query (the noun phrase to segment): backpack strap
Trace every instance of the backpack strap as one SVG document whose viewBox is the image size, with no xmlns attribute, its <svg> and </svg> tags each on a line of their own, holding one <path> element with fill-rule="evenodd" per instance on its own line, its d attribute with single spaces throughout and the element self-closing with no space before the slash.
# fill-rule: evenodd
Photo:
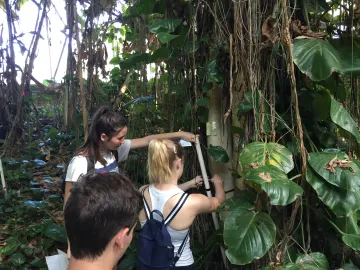
<svg viewBox="0 0 360 270">
<path fill-rule="evenodd" d="M 181 209 L 184 204 L 189 196 L 189 194 L 184 192 L 175 206 L 165 220 L 165 225 L 169 224 Z M 175 266 L 175 265 L 181 256 L 182 253 L 185 247 L 185 245 L 189 236 L 189 230 L 190 232 L 189 228 L 188 231 L 177 252 L 175 256 L 174 257 L 173 266 Z"/>
<path fill-rule="evenodd" d="M 94 173 L 95 171 L 95 165 L 94 158 L 89 156 L 86 156 L 87 164 L 87 173 Z"/>
<path fill-rule="evenodd" d="M 168 225 L 170 223 L 180 210 L 189 196 L 189 194 L 184 192 L 177 203 L 166 218 L 164 222 L 165 225 Z"/>
<path fill-rule="evenodd" d="M 149 188 L 149 186 L 145 186 L 147 187 L 143 188 L 141 192 L 144 204 L 145 213 L 148 220 L 149 218 L 150 220 L 150 212 L 151 214 L 149 206 L 144 196 L 144 191 Z"/>
<path fill-rule="evenodd" d="M 174 255 L 174 259 L 173 266 L 175 266 L 175 265 L 180 258 L 183 251 L 185 247 L 185 245 L 189 236 L 190 229 L 188 229 L 188 231 L 186 235 L 177 252 L 175 256 Z"/>
</svg>

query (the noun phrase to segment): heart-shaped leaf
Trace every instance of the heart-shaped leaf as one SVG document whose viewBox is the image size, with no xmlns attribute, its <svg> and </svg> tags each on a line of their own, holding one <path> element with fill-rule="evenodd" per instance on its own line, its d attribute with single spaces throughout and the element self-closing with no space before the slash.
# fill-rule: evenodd
<svg viewBox="0 0 360 270">
<path fill-rule="evenodd" d="M 320 152 L 322 153 L 310 153 L 308 161 L 313 170 L 317 173 L 329 183 L 338 187 L 342 189 L 349 190 L 360 190 L 360 169 L 352 162 L 351 162 L 346 154 L 342 152 L 336 153 Z"/>
<path fill-rule="evenodd" d="M 63 227 L 53 223 L 50 223 L 50 224 L 46 226 L 44 232 L 42 233 L 46 236 L 59 242 L 66 243 L 67 243 L 67 240 L 65 230 Z"/>
<path fill-rule="evenodd" d="M 18 239 L 14 237 L 11 237 L 7 239 L 7 244 L 4 246 L 0 248 L 0 255 L 2 255 L 6 256 L 11 255 L 17 250 L 19 246 Z"/>
<path fill-rule="evenodd" d="M 359 144 L 360 142 L 360 133 L 358 129 L 358 127 L 356 123 L 347 111 L 343 106 L 343 105 L 334 99 L 334 97 L 331 97 L 331 101 L 330 116 L 332 121 L 338 126 L 352 134 L 356 139 Z"/>
<path fill-rule="evenodd" d="M 168 18 L 170 19 L 166 19 L 160 20 L 152 24 L 146 26 L 149 28 L 150 32 L 158 34 L 161 33 L 170 33 L 174 32 L 176 28 L 180 25 L 181 21 L 180 19 L 174 19 Z"/>
<path fill-rule="evenodd" d="M 322 12 L 326 11 L 331 8 L 330 7 L 328 3 L 324 0 L 304 0 L 304 5 L 306 6 L 307 12 L 321 13 Z"/>
<path fill-rule="evenodd" d="M 210 156 L 216 161 L 224 163 L 228 163 L 229 161 L 229 157 L 227 153 L 223 147 L 219 146 L 214 146 L 210 144 L 209 148 L 207 149 Z"/>
<path fill-rule="evenodd" d="M 254 210 L 255 208 L 256 193 L 249 189 L 250 190 L 243 190 L 239 192 L 240 193 L 226 200 L 217 208 L 217 212 L 219 213 L 221 219 L 224 220 L 229 213 L 230 212 L 240 208 L 247 210 Z"/>
<path fill-rule="evenodd" d="M 360 235 L 348 234 L 344 234 L 342 237 L 343 242 L 348 246 L 353 249 L 357 251 L 360 251 Z"/>
<path fill-rule="evenodd" d="M 169 48 L 167 47 L 162 47 L 154 51 L 154 52 L 150 57 L 150 62 L 154 62 L 163 61 L 167 60 L 170 54 Z"/>
<path fill-rule="evenodd" d="M 197 100 L 197 106 L 200 106 L 207 107 L 210 99 L 209 97 L 203 97 L 205 98 L 201 98 Z"/>
<path fill-rule="evenodd" d="M 345 217 L 356 211 L 360 209 L 360 194 L 358 191 L 346 190 L 337 187 L 328 183 L 309 166 L 308 165 L 306 172 L 306 179 L 309 184 L 313 187 L 317 194 L 320 200 L 331 209 L 334 214 L 338 217 Z"/>
<path fill-rule="evenodd" d="M 341 268 L 343 269 L 341 270 L 358 270 L 360 269 L 356 266 L 351 262 L 351 263 L 344 264 Z"/>
<path fill-rule="evenodd" d="M 342 69 L 342 73 L 345 75 L 360 75 L 360 44 L 359 39 L 353 39 L 349 37 L 348 39 L 344 38 L 338 39 L 334 39 L 330 40 L 330 42 L 339 53 L 343 68 Z"/>
<path fill-rule="evenodd" d="M 313 252 L 315 253 L 312 253 L 301 255 L 297 258 L 295 262 L 295 266 L 297 266 L 297 268 L 290 268 L 286 267 L 286 269 L 297 270 L 297 269 L 302 270 L 325 270 L 329 269 L 329 266 L 328 261 L 325 255 L 321 253 L 317 252 Z"/>
<path fill-rule="evenodd" d="M 246 181 L 252 186 L 259 187 L 266 192 L 270 199 L 272 205 L 287 205 L 295 201 L 297 197 L 302 196 L 303 192 L 302 188 L 294 182 L 289 180 L 286 174 L 281 170 L 274 166 L 269 165 L 265 166 L 262 166 L 255 169 L 249 171 L 245 177 Z"/>
<path fill-rule="evenodd" d="M 12 263 L 16 266 L 20 266 L 25 263 L 26 259 L 24 255 L 20 253 L 16 253 L 12 255 L 11 258 Z"/>
<path fill-rule="evenodd" d="M 178 37 L 180 35 L 173 35 L 168 33 L 162 32 L 161 32 L 157 34 L 157 36 L 161 43 L 164 44 Z"/>
<path fill-rule="evenodd" d="M 338 52 L 329 42 L 319 39 L 295 39 L 293 42 L 293 56 L 294 62 L 301 71 L 301 72 L 306 74 L 311 80 L 316 81 L 321 81 L 326 79 L 334 72 L 341 72 L 342 66 Z"/>
<path fill-rule="evenodd" d="M 256 168 L 260 166 L 267 165 L 271 165 L 276 167 L 282 170 L 286 174 L 291 171 L 294 167 L 293 157 L 292 154 L 286 147 L 276 143 L 270 143 L 254 142 L 245 146 L 240 155 L 240 164 L 244 173 L 251 169 Z"/>
<path fill-rule="evenodd" d="M 226 255 L 232 264 L 240 265 L 244 265 L 249 263 L 256 258 L 262 258 L 274 243 L 276 232 L 276 227 L 270 216 L 262 212 L 258 213 L 241 208 L 237 208 L 229 213 L 225 220 L 224 227 L 224 241 L 228 248 L 226 251 Z"/>
<path fill-rule="evenodd" d="M 141 64 L 145 64 L 149 63 L 149 57 L 150 57 L 148 53 L 143 53 L 141 54 L 137 53 L 131 55 L 127 58 L 121 61 L 120 62 L 120 67 L 123 69 L 130 69 L 134 68 L 138 65 Z"/>
</svg>

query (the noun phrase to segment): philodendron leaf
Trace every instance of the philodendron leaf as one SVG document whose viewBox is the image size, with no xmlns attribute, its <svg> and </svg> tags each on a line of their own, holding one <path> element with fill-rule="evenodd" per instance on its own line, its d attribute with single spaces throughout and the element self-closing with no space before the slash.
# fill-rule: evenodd
<svg viewBox="0 0 360 270">
<path fill-rule="evenodd" d="M 360 269 L 356 266 L 351 262 L 352 263 L 348 263 L 344 264 L 341 268 L 343 269 L 341 270 L 358 270 Z"/>
<path fill-rule="evenodd" d="M 330 42 L 339 53 L 342 63 L 343 68 L 342 69 L 342 74 L 347 75 L 360 75 L 360 40 L 349 37 L 349 38 L 334 39 L 330 40 Z"/>
<path fill-rule="evenodd" d="M 197 106 L 209 107 L 208 106 L 208 102 L 209 104 L 210 98 L 208 97 L 203 97 L 205 98 L 201 98 L 197 100 Z"/>
<path fill-rule="evenodd" d="M 330 7 L 328 3 L 324 0 L 304 0 L 304 5 L 306 6 L 307 10 L 307 12 L 321 13 L 330 9 Z"/>
<path fill-rule="evenodd" d="M 229 157 L 227 153 L 223 147 L 219 146 L 214 146 L 210 144 L 209 149 L 208 147 L 208 152 L 211 157 L 216 161 L 224 163 L 228 163 L 229 161 Z"/>
<path fill-rule="evenodd" d="M 229 259 L 232 264 L 241 265 L 248 264 L 256 258 L 262 258 L 274 243 L 276 232 L 276 227 L 270 216 L 262 212 L 256 213 L 239 207 L 229 213 L 225 220 L 224 227 L 224 243 L 229 247 L 226 251 L 227 258 Z"/>
<path fill-rule="evenodd" d="M 353 249 L 357 251 L 360 251 L 360 235 L 348 234 L 344 234 L 342 237 L 343 242 L 348 246 Z"/>
<path fill-rule="evenodd" d="M 282 170 L 286 174 L 291 171 L 294 167 L 293 157 L 292 154 L 286 147 L 276 143 L 270 143 L 254 142 L 245 146 L 245 147 L 240 154 L 240 164 L 242 169 L 245 173 L 249 170 L 260 166 L 267 165 L 271 165 L 276 167 Z"/>
<path fill-rule="evenodd" d="M 292 181 L 290 181 L 285 173 L 280 169 L 274 166 L 269 165 L 259 167 L 248 172 L 245 177 L 246 181 L 252 186 L 259 186 L 262 190 L 266 192 L 269 197 L 271 201 L 271 204 L 284 206 L 289 204 L 295 201 L 297 197 L 301 196 L 303 193 L 303 189 L 298 185 Z"/>
<path fill-rule="evenodd" d="M 352 134 L 356 139 L 359 144 L 360 142 L 360 133 L 358 129 L 358 127 L 356 123 L 347 111 L 343 106 L 343 105 L 334 99 L 334 97 L 331 97 L 330 117 L 333 122 L 340 127 L 345 130 Z"/>
<path fill-rule="evenodd" d="M 46 227 L 43 233 L 46 236 L 59 242 L 66 243 L 67 243 L 65 230 L 64 227 L 58 225 L 53 223 L 52 223 L 47 226 Z"/>
<path fill-rule="evenodd" d="M 360 169 L 354 164 L 356 163 L 351 162 L 346 154 L 342 152 L 337 153 L 325 152 L 319 153 L 310 153 L 308 161 L 313 170 L 318 174 L 325 180 L 330 184 L 338 187 L 345 190 L 353 190 L 351 191 L 360 190 Z"/>
<path fill-rule="evenodd" d="M 0 248 L 0 255 L 7 256 L 11 255 L 17 250 L 19 246 L 18 239 L 14 237 L 11 237 L 7 239 L 7 244 L 4 246 Z"/>
<path fill-rule="evenodd" d="M 149 61 L 150 54 L 146 53 L 138 54 L 140 53 L 136 53 L 129 56 L 129 57 L 121 61 L 120 62 L 120 67 L 123 69 L 130 69 L 135 67 L 140 64 L 147 64 Z"/>
<path fill-rule="evenodd" d="M 295 263 L 291 263 L 287 265 L 286 266 L 285 270 L 328 270 L 329 268 L 328 260 L 324 254 L 316 252 L 312 253 L 301 255 L 296 259 Z"/>
<path fill-rule="evenodd" d="M 170 33 L 174 32 L 178 25 L 179 26 L 181 22 L 181 20 L 179 19 L 164 19 L 146 26 L 149 28 L 150 32 L 158 34 L 161 33 Z"/>
<path fill-rule="evenodd" d="M 230 212 L 240 208 L 247 210 L 255 210 L 255 205 L 256 195 L 255 191 L 254 193 L 250 192 L 252 190 L 244 190 L 239 192 L 241 193 L 239 194 L 238 194 L 226 200 L 217 208 L 217 212 L 219 212 L 220 216 L 220 217 L 223 221 L 229 213 Z"/>
<path fill-rule="evenodd" d="M 301 71 L 301 72 L 306 74 L 311 80 L 316 81 L 321 81 L 326 79 L 334 72 L 338 72 L 340 73 L 342 69 L 342 65 L 340 61 L 340 57 L 337 51 L 329 42 L 319 39 L 294 39 L 293 42 L 293 56 L 294 62 Z"/>
<path fill-rule="evenodd" d="M 331 209 L 334 214 L 338 217 L 345 217 L 356 211 L 360 209 L 360 192 L 351 190 L 346 190 L 342 189 L 330 184 L 326 181 L 311 168 L 312 167 L 308 165 L 306 173 L 306 179 L 309 184 L 313 187 L 317 194 L 320 200 Z"/>
<path fill-rule="evenodd" d="M 157 34 L 157 36 L 161 43 L 164 44 L 178 37 L 180 35 L 173 35 L 168 33 L 162 32 L 161 32 Z"/>
<path fill-rule="evenodd" d="M 26 258 L 25 257 L 23 254 L 20 253 L 16 253 L 12 255 L 11 258 L 12 263 L 16 266 L 20 266 L 25 263 Z"/>
</svg>

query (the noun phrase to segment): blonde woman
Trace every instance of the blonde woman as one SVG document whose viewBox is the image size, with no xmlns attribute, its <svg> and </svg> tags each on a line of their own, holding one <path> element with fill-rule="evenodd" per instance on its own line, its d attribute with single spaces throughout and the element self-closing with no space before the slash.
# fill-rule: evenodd
<svg viewBox="0 0 360 270">
<path fill-rule="evenodd" d="M 151 212 L 155 210 L 159 211 L 165 220 L 170 220 L 166 225 L 167 230 L 170 235 L 172 244 L 174 248 L 174 254 L 179 256 L 178 249 L 182 250 L 179 257 L 174 266 L 167 269 L 194 269 L 194 261 L 190 246 L 188 234 L 189 229 L 198 214 L 205 213 L 210 213 L 216 210 L 219 205 L 225 200 L 225 195 L 223 187 L 223 180 L 216 174 L 211 180 L 215 187 L 215 197 L 210 198 L 200 194 L 193 194 L 184 196 L 184 191 L 187 189 L 182 186 L 178 186 L 178 179 L 183 175 L 184 161 L 184 155 L 182 146 L 178 143 L 170 140 L 163 140 L 155 139 L 150 142 L 148 150 L 148 173 L 150 185 L 139 188 L 143 195 L 145 208 L 140 212 L 139 217 L 142 226 L 144 226 Z M 140 250 L 138 261 L 142 261 L 142 256 L 151 261 L 149 257 L 149 251 Z M 141 269 L 151 269 L 150 265 Z M 177 213 L 172 209 L 177 208 Z M 199 177 L 195 179 L 202 181 Z M 182 205 L 178 206 L 181 200 Z M 154 257 L 154 262 L 158 259 Z"/>
</svg>

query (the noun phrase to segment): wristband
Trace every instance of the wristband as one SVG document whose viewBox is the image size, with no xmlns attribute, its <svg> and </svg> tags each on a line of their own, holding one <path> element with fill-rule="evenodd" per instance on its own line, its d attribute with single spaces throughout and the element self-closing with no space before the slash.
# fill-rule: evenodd
<svg viewBox="0 0 360 270">
<path fill-rule="evenodd" d="M 223 183 L 224 182 L 220 180 L 216 180 L 212 182 L 215 184 L 216 182 L 220 182 L 222 185 Z"/>
</svg>

